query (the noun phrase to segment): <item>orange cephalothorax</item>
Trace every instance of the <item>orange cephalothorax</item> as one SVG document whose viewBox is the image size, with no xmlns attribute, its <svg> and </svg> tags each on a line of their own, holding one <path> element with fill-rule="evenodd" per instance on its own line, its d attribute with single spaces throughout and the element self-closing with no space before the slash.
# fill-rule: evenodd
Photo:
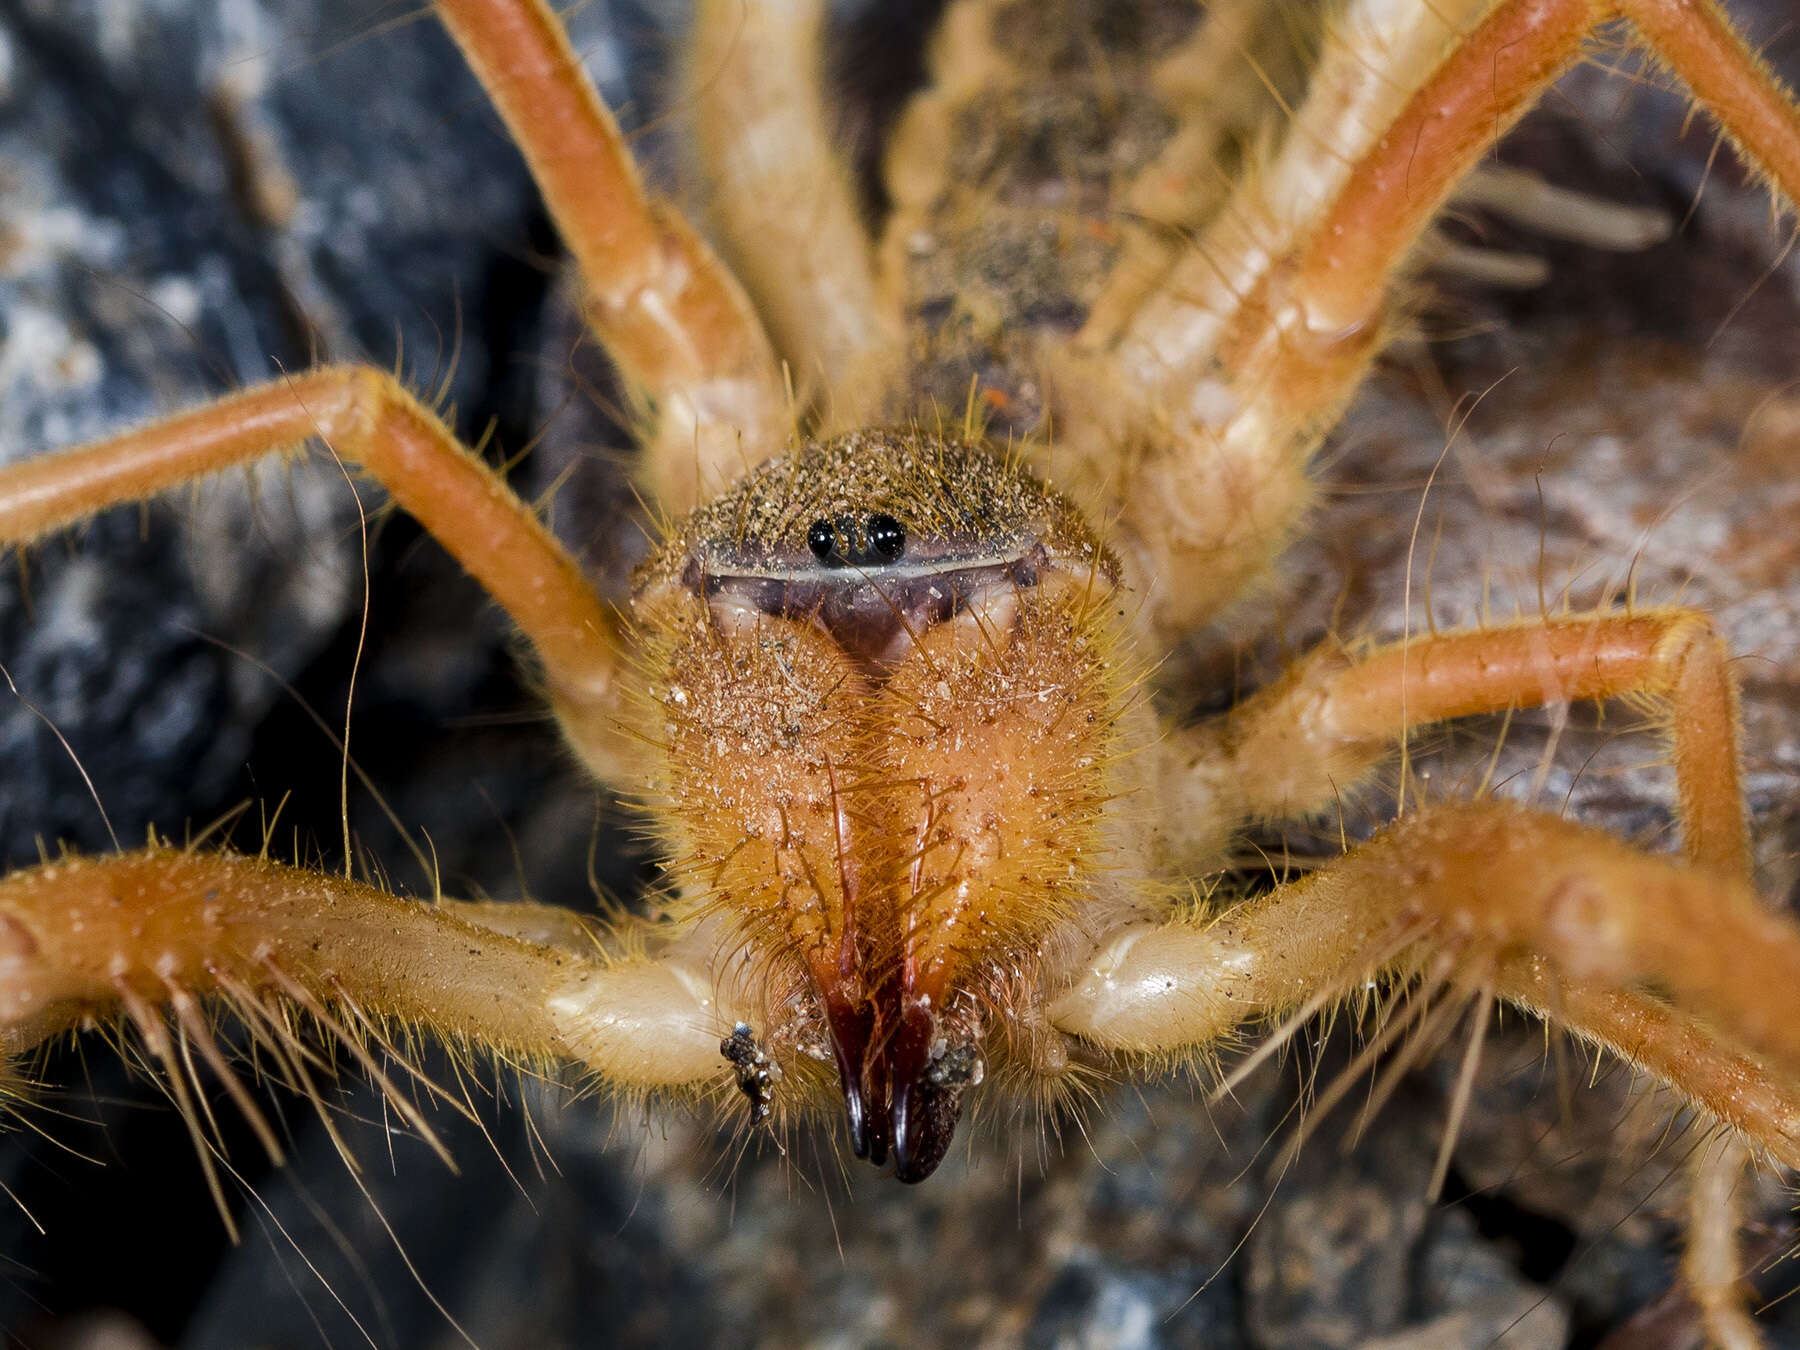
<svg viewBox="0 0 1800 1350">
<path fill-rule="evenodd" d="M 647 640 L 665 755 L 649 790 L 666 805 L 681 888 L 743 929 L 777 986 L 807 989 L 810 1017 L 837 1062 L 856 1152 L 882 1164 L 892 1149 L 902 1179 L 928 1176 L 947 1149 L 965 1089 L 981 1080 L 987 1013 L 1035 962 L 1043 936 L 1074 909 L 1092 872 L 1113 739 L 1125 697 L 1111 642 L 1116 566 L 1062 499 L 984 446 L 908 432 L 865 432 L 806 447 L 753 473 L 735 491 L 680 524 L 642 574 L 634 608 Z"/>
</svg>

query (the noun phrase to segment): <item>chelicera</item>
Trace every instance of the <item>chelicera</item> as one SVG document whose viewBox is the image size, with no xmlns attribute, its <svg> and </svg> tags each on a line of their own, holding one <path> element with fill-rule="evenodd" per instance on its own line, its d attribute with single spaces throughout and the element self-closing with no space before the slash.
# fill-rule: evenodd
<svg viewBox="0 0 1800 1350">
<path fill-rule="evenodd" d="M 978 444 L 916 433 L 855 432 L 774 459 L 687 521 L 641 571 L 632 612 L 661 679 L 650 687 L 667 735 L 658 806 L 671 853 L 698 861 L 697 912 L 746 929 L 777 998 L 755 1021 L 801 1043 L 826 1043 L 837 1070 L 854 1152 L 915 1181 L 931 1173 L 949 1145 L 965 1089 L 980 1081 L 987 1027 L 1009 1019 L 1041 953 L 1068 945 L 1056 933 L 1093 903 L 1078 880 L 1084 856 L 1098 847 L 1105 778 L 1128 702 L 1116 657 L 1118 568 L 1064 500 Z M 1038 741 L 1034 759 L 1008 745 L 1015 733 Z"/>
</svg>

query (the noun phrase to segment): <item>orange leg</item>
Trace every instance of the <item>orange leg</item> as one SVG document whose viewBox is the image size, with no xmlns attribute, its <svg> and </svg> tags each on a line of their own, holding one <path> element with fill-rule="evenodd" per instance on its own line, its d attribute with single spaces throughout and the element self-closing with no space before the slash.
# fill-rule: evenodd
<svg viewBox="0 0 1800 1350">
<path fill-rule="evenodd" d="M 1584 0 L 1445 0 L 1375 15 L 1376 6 L 1354 7 L 1334 30 L 1280 152 L 1241 186 L 1156 296 L 1123 324 L 1114 313 L 1099 314 L 1058 377 L 1066 443 L 1050 451 L 1057 477 L 1092 498 L 1090 514 L 1118 522 L 1114 541 L 1147 596 L 1143 623 L 1164 640 L 1186 633 L 1242 590 L 1283 545 L 1311 499 L 1305 462 L 1389 335 L 1395 292 L 1417 244 L 1460 181 L 1571 62 L 1594 24 L 1622 12 L 1713 113 L 1783 200 L 1800 200 L 1800 107 L 1706 0 L 1624 0 L 1615 8 Z M 1132 398 L 1117 397 L 1120 381 L 1136 387 Z"/>
<path fill-rule="evenodd" d="M 1059 1028 L 1126 1052 L 1155 1053 L 1213 1042 L 1245 1019 L 1343 995 L 1368 976 L 1370 961 L 1416 970 L 1433 949 L 1455 952 L 1463 979 L 1480 980 L 1647 1068 L 1789 1159 L 1800 1155 L 1800 1019 L 1777 992 L 1800 988 L 1800 932 L 1763 908 L 1749 884 L 1743 810 L 1737 780 L 1735 692 L 1721 645 L 1701 616 L 1675 611 L 1447 635 L 1387 649 L 1357 665 L 1317 658 L 1225 719 L 1176 738 L 1188 761 L 1185 790 L 1171 810 L 1202 809 L 1208 783 L 1224 791 L 1238 773 L 1247 783 L 1227 814 L 1317 806 L 1367 768 L 1396 735 L 1433 720 L 1556 699 L 1648 694 L 1672 699 L 1675 757 L 1689 867 L 1644 855 L 1610 836 L 1495 803 L 1430 808 L 1313 875 L 1224 917 L 1128 928 L 1105 942 L 1091 969 L 1050 1013 Z M 1634 992 L 1647 979 L 1673 995 L 1672 1008 Z"/>
<path fill-rule="evenodd" d="M 1312 659 L 1226 717 L 1173 740 L 1186 782 L 1171 811 L 1213 810 L 1226 819 L 1315 808 L 1366 770 L 1394 738 L 1431 721 L 1541 702 L 1637 695 L 1667 699 L 1688 866 L 1646 856 L 1606 835 L 1494 803 L 1427 809 L 1310 877 L 1220 917 L 1128 926 L 1103 943 L 1087 971 L 1050 1011 L 1062 1030 L 1124 1053 L 1159 1054 L 1212 1044 L 1250 1016 L 1323 1006 L 1349 994 L 1376 968 L 1416 972 L 1518 1001 L 1645 1068 L 1791 1164 L 1800 1159 L 1800 1024 L 1788 992 L 1800 987 L 1800 930 L 1764 909 L 1751 887 L 1746 825 L 1738 778 L 1736 695 L 1724 649 L 1702 615 L 1660 610 L 1437 636 L 1387 648 L 1353 665 L 1336 651 Z M 1733 1214 L 1709 1211 L 1692 1260 L 1710 1327 L 1725 1337 L 1749 1325 L 1730 1290 Z M 1730 1189 L 1730 1157 L 1704 1164 L 1697 1183 L 1706 1194 Z M 1648 981 L 1671 1001 L 1638 992 Z"/>
<path fill-rule="evenodd" d="M 327 367 L 258 388 L 94 444 L 44 456 L 0 470 L 0 544 L 23 543 L 107 507 L 141 498 L 318 437 L 343 460 L 363 466 L 483 584 L 528 638 L 541 660 L 548 692 L 576 749 L 600 777 L 619 782 L 631 753 L 620 724 L 619 622 L 536 515 L 393 378 L 370 367 Z"/>
<path fill-rule="evenodd" d="M 382 1066 L 408 1060 L 388 1034 L 396 1024 L 461 1045 L 491 1050 L 522 1068 L 579 1063 L 621 1093 L 705 1089 L 731 1078 L 719 1048 L 734 1019 L 728 990 L 703 963 L 540 945 L 480 923 L 489 907 L 410 903 L 369 886 L 254 859 L 155 849 L 103 859 L 67 859 L 0 879 L 0 1056 L 10 1059 L 56 1035 L 124 1015 L 186 1122 L 227 1226 L 231 1222 L 206 1135 L 208 1089 L 195 1065 L 203 1062 L 278 1160 L 278 1139 L 218 1044 L 203 1005 L 225 1008 L 243 1021 L 265 1067 L 311 1099 L 332 1129 L 317 1077 L 330 1068 L 295 1025 L 310 1025 L 372 1078 L 408 1126 L 435 1143 L 411 1085 L 396 1086 Z"/>
<path fill-rule="evenodd" d="M 1579 44 L 1597 20 L 1611 16 L 1587 0 L 1510 0 L 1494 10 L 1421 87 L 1348 180 L 1301 248 L 1286 263 L 1295 268 L 1284 288 L 1304 307 L 1308 327 L 1320 334 L 1340 334 L 1377 320 L 1400 260 L 1470 168 L 1578 54 Z M 1657 55 L 1679 75 L 1789 204 L 1800 200 L 1800 105 L 1743 43 L 1710 0 L 1622 0 L 1615 9 L 1629 17 Z M 1234 339 L 1247 345 L 1256 342 L 1272 297 L 1241 309 Z M 1272 287 L 1283 266 L 1265 273 L 1260 284 Z"/>
<path fill-rule="evenodd" d="M 1727 1042 L 1700 1020 L 1680 1013 L 1655 998 L 1600 987 L 1555 973 L 1541 957 L 1504 961 L 1495 988 L 1501 996 L 1637 1067 L 1664 1084 L 1674 1084 L 1690 1100 L 1758 1144 L 1785 1166 L 1800 1169 L 1800 1086 Z"/>
<path fill-rule="evenodd" d="M 1216 1045 L 1249 1019 L 1336 1004 L 1381 971 L 1409 974 L 1442 966 L 1438 979 L 1466 990 L 1484 986 L 1543 1010 L 1563 1025 L 1652 1069 L 1684 1095 L 1748 1130 L 1780 1156 L 1794 1159 L 1800 1136 L 1800 930 L 1766 910 L 1750 886 L 1729 874 L 1649 856 L 1604 833 L 1498 803 L 1480 803 L 1425 810 L 1313 874 L 1225 914 L 1126 927 L 1103 942 L 1080 977 L 1048 1009 L 1052 1025 L 1085 1041 L 1126 1055 L 1166 1056 Z M 1664 1004 L 1637 991 L 1641 982 L 1653 983 L 1670 1000 Z"/>
<path fill-rule="evenodd" d="M 1684 851 L 1690 861 L 1751 885 L 1749 836 L 1738 775 L 1736 694 L 1722 643 L 1698 615 L 1655 615 L 1598 620 L 1588 632 L 1580 624 L 1514 631 L 1531 650 L 1539 688 L 1548 699 L 1601 698 L 1633 693 L 1665 696 L 1671 704 L 1673 753 L 1678 769 Z M 1792 1167 L 1800 1150 L 1793 1101 L 1754 1063 L 1645 999 L 1613 991 L 1549 982 L 1542 962 L 1513 962 L 1495 986 L 1500 994 L 1576 1029 L 1666 1082 L 1676 1081 L 1720 1119 L 1767 1143 L 1771 1152 Z M 1516 664 L 1500 659 L 1481 633 L 1425 642 L 1414 676 L 1409 648 L 1394 649 L 1357 668 L 1345 691 L 1344 726 L 1413 723 L 1414 711 L 1433 718 L 1487 710 L 1517 676 Z M 1696 1152 L 1690 1168 L 1692 1193 L 1683 1270 L 1713 1344 L 1738 1348 L 1762 1344 L 1740 1293 L 1739 1208 L 1735 1201 L 1747 1160 L 1741 1141 L 1723 1138 Z"/>
<path fill-rule="evenodd" d="M 648 196 L 618 127 L 582 69 L 560 22 L 542 0 L 437 0 L 437 9 L 520 147 L 588 289 L 588 321 L 642 400 L 649 486 L 661 508 L 680 515 L 786 444 L 793 421 L 779 369 L 762 328 L 737 282 L 675 211 Z"/>
<path fill-rule="evenodd" d="M 1302 815 L 1328 807 L 1390 753 L 1394 742 L 1421 727 L 1454 718 L 1560 702 L 1639 696 L 1668 699 L 1684 837 L 1689 856 L 1712 867 L 1747 875 L 1748 849 L 1738 766 L 1736 694 L 1725 651 L 1706 616 L 1689 610 L 1654 610 L 1636 614 L 1599 615 L 1429 636 L 1385 647 L 1355 662 L 1339 649 L 1326 647 L 1298 663 L 1284 679 L 1244 701 L 1225 716 L 1167 738 L 1155 771 L 1167 796 L 1165 836 L 1179 840 L 1196 819 L 1210 823 L 1200 847 L 1215 846 L 1248 819 Z"/>
<path fill-rule="evenodd" d="M 1394 739 L 1431 722 L 1525 705 L 1636 695 L 1667 699 L 1685 853 L 1691 861 L 1749 890 L 1750 848 L 1739 777 L 1737 699 L 1725 649 L 1703 615 L 1678 611 L 1656 611 L 1433 636 L 1390 647 L 1350 666 L 1334 651 L 1304 662 L 1281 683 L 1244 703 L 1219 724 L 1187 734 L 1189 781 L 1237 791 L 1240 814 L 1282 815 L 1312 809 L 1355 781 Z M 1791 1163 L 1800 1147 L 1792 1094 L 1742 1055 L 1717 1042 L 1696 1053 L 1706 1034 L 1649 1001 L 1617 988 L 1585 986 L 1566 960 L 1552 962 L 1505 961 L 1495 991 L 1571 1028 L 1669 1082 Z M 1737 1208 L 1728 1202 L 1741 1176 L 1741 1149 L 1724 1141 L 1695 1154 L 1690 1239 L 1684 1268 L 1716 1345 L 1755 1345 L 1754 1326 L 1737 1293 Z M 1695 948 L 1716 941 L 1703 915 L 1653 920 L 1682 935 L 1705 933 Z M 1548 956 L 1546 940 L 1528 925 L 1518 936 L 1534 950 Z M 1614 899 L 1593 916 L 1602 927 L 1617 921 Z M 1232 765 L 1223 778 L 1213 774 L 1223 757 Z"/>
<path fill-rule="evenodd" d="M 1766 174 L 1773 191 L 1790 203 L 1800 202 L 1800 104 L 1744 42 L 1714 0 L 1613 0 L 1613 5 L 1667 63 L 1722 126 L 1746 160 Z"/>
</svg>

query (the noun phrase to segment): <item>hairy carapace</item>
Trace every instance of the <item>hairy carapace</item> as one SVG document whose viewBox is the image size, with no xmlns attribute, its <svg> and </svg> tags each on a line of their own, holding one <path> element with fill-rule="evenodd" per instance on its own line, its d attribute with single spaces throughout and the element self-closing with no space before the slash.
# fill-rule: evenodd
<svg viewBox="0 0 1800 1350">
<path fill-rule="evenodd" d="M 986 1075 L 995 1010 L 1042 998 L 1054 976 L 1051 931 L 1082 909 L 1100 834 L 1126 689 L 1115 654 L 1118 568 L 1066 501 L 1000 454 L 975 442 L 909 431 L 874 431 L 809 444 L 754 471 L 732 491 L 679 523 L 639 575 L 633 607 L 649 655 L 652 737 L 663 751 L 647 792 L 662 807 L 680 893 L 724 919 L 753 950 L 759 1001 L 789 1025 L 773 1038 L 835 1063 L 855 1153 L 917 1182 L 944 1158 L 967 1092 Z"/>
</svg>

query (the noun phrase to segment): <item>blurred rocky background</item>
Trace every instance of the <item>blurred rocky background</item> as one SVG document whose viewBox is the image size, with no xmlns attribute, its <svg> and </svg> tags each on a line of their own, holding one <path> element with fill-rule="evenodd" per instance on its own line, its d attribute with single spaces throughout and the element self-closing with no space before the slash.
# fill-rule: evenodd
<svg viewBox="0 0 1800 1350">
<path fill-rule="evenodd" d="M 1509 1015 L 1491 1033 L 1443 1204 L 1424 1202 L 1455 1071 L 1455 1049 L 1410 1075 L 1353 1149 L 1336 1118 L 1286 1162 L 1304 1071 L 1341 1069 L 1351 1050 L 1341 1032 L 1212 1106 L 1186 1085 L 1106 1091 L 1081 1120 L 1001 1122 L 920 1189 L 841 1169 L 835 1137 L 750 1146 L 687 1119 L 644 1121 L 550 1087 L 478 1074 L 479 1127 L 440 1112 L 456 1176 L 354 1088 L 343 1101 L 355 1178 L 304 1104 L 284 1103 L 291 1164 L 271 1172 L 226 1112 L 243 1244 L 227 1243 L 179 1120 L 95 1038 L 52 1059 L 46 1103 L 0 1152 L 0 1327 L 19 1346 L 304 1346 L 819 1345 L 1671 1347 L 1696 1344 L 1694 1314 L 1674 1289 L 1683 1157 L 1704 1138 L 1612 1068 L 1592 1082 L 1579 1053 L 1547 1054 L 1541 1029 Z M 639 550 L 609 388 L 562 300 L 556 245 L 519 164 L 449 42 L 413 4 L 341 0 L 0 0 L 0 461 L 83 439 L 327 357 L 388 365 L 455 408 L 455 425 L 511 471 L 599 575 L 618 580 Z M 1543 283 L 1509 293 L 1438 276 L 1414 337 L 1396 350 L 1326 451 L 1321 515 L 1260 602 L 1184 653 L 1171 701 L 1218 708 L 1325 633 L 1386 635 L 1571 602 L 1681 599 L 1713 609 L 1745 661 L 1747 766 L 1766 888 L 1792 893 L 1800 763 L 1800 559 L 1794 554 L 1800 282 L 1785 230 L 1685 106 L 1605 51 L 1508 140 L 1498 159 L 1677 223 L 1666 244 L 1617 254 L 1542 239 L 1470 210 L 1450 227 L 1460 240 L 1541 258 Z M 360 864 L 413 894 L 430 891 L 428 856 L 450 892 L 593 905 L 640 890 L 650 862 L 619 814 L 579 781 L 513 662 L 504 625 L 473 586 L 369 487 L 317 454 L 97 520 L 0 571 L 0 787 L 0 855 L 17 866 L 53 850 L 201 833 L 341 866 L 338 749 L 352 673 L 351 752 L 377 791 L 353 785 L 348 806 Z M 1434 735 L 1413 768 L 1428 798 L 1496 784 L 1666 847 L 1670 783 L 1630 711 L 1572 711 Z M 668 180 L 666 73 L 682 15 L 616 0 L 573 9 L 576 40 L 654 171 Z M 839 81 L 865 138 L 916 74 L 931 5 L 846 8 Z M 1785 1193 L 1758 1181 L 1750 1243 L 1768 1298 L 1799 1285 Z M 1800 38 L 1781 0 L 1734 6 L 1790 72 L 1800 67 Z M 1330 829 L 1255 840 L 1274 855 L 1329 851 Z M 1800 1345 L 1792 1299 L 1770 1315 L 1774 1343 Z M 1390 808 L 1375 793 L 1345 822 L 1359 832 Z M 1445 428 L 1484 393 L 1447 455 Z"/>
</svg>

